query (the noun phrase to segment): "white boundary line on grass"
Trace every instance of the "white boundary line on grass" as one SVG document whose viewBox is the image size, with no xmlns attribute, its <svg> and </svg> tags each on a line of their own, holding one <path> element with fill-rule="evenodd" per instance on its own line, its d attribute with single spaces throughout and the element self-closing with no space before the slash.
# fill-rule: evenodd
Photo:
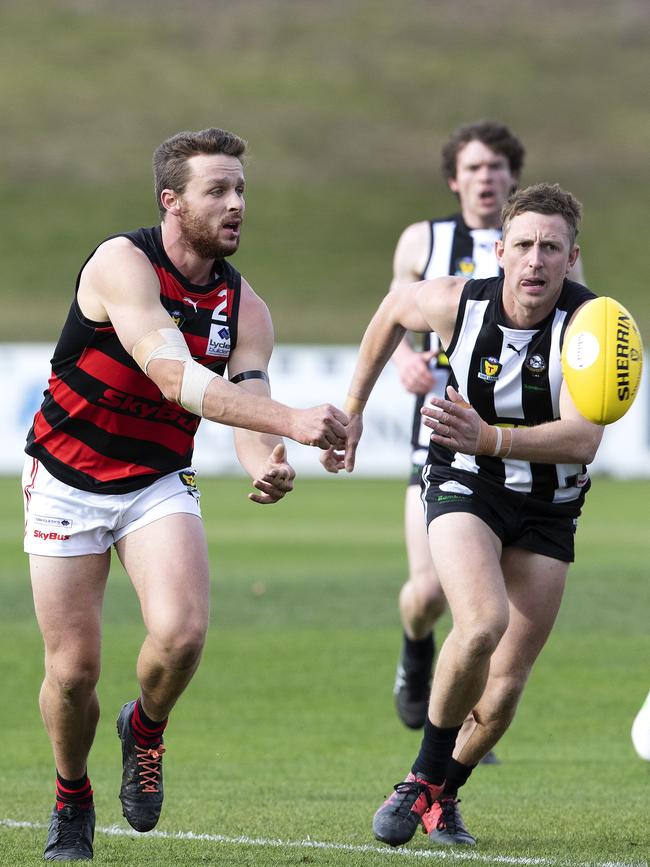
<svg viewBox="0 0 650 867">
<path fill-rule="evenodd" d="M 234 837 L 225 835 L 188 832 L 168 832 L 154 830 L 146 833 L 146 837 L 154 837 L 160 839 L 201 841 L 231 845 L 239 845 L 278 848 L 309 849 L 379 854 L 384 856 L 420 859 L 431 859 L 480 863 L 495 863 L 520 867 L 648 867 L 648 862 L 621 862 L 617 861 L 595 862 L 578 862 L 566 859 L 488 855 L 473 851 L 437 849 L 426 850 L 387 848 L 368 844 L 358 845 L 317 841 L 309 839 L 291 841 L 269 838 L 254 838 L 243 835 Z M 144 835 L 134 831 L 114 826 L 96 828 L 97 832 L 108 835 L 143 839 Z M 0 827 L 35 829 L 47 829 L 47 824 L 6 819 L 0 819 Z"/>
</svg>

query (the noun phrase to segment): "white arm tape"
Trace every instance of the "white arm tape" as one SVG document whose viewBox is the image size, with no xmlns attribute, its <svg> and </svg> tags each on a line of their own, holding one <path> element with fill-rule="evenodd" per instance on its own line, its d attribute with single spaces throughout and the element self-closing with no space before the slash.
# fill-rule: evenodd
<svg viewBox="0 0 650 867">
<path fill-rule="evenodd" d="M 193 359 L 182 333 L 176 328 L 164 328 L 150 332 L 133 346 L 132 355 L 146 375 L 149 363 L 155 359 L 177 360 L 183 364 L 183 375 L 179 403 L 184 409 L 198 416 L 203 416 L 203 399 L 209 382 L 218 375 Z"/>
<path fill-rule="evenodd" d="M 217 374 L 190 358 L 184 365 L 184 371 L 181 390 L 180 403 L 186 410 L 198 416 L 203 416 L 203 401 L 206 389 L 211 381 L 216 378 Z"/>
</svg>

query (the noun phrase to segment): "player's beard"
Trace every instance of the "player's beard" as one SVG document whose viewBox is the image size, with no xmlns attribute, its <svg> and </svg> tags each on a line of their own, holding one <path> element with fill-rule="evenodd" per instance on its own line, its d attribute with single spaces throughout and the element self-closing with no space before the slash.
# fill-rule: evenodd
<svg viewBox="0 0 650 867">
<path fill-rule="evenodd" d="M 186 246 L 202 259 L 222 259 L 235 253 L 239 245 L 238 241 L 227 244 L 220 243 L 215 235 L 215 231 L 210 226 L 209 222 L 203 217 L 193 214 L 188 210 L 181 210 L 179 217 L 179 223 L 182 240 Z"/>
</svg>

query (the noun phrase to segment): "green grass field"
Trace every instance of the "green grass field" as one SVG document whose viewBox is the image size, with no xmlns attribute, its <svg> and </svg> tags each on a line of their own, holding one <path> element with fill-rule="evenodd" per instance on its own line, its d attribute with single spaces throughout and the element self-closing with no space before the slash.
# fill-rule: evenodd
<svg viewBox="0 0 650 867">
<path fill-rule="evenodd" d="M 650 49 L 650 7 L 642 0 L 546 0 L 543 15 L 534 3 L 511 0 L 485 2 L 362 0 L 246 0 L 240 3 L 158 0 L 4 0 L 0 5 L 0 95 L 4 136 L 0 156 L 0 194 L 6 213 L 0 291 L 0 339 L 55 340 L 67 312 L 78 268 L 101 238 L 157 221 L 149 166 L 154 147 L 173 132 L 215 125 L 234 130 L 249 140 L 247 214 L 242 246 L 233 262 L 271 306 L 278 342 L 356 342 L 390 282 L 392 253 L 401 230 L 411 222 L 450 213 L 456 205 L 439 173 L 440 146 L 456 125 L 483 117 L 500 118 L 522 137 L 528 151 L 522 182 L 558 181 L 586 204 L 581 238 L 589 286 L 628 305 L 646 338 L 650 333 L 650 300 L 643 230 L 646 224 L 650 130 L 647 60 Z"/>
<path fill-rule="evenodd" d="M 399 634 L 395 597 L 405 569 L 400 520 L 403 485 L 396 481 L 367 481 L 350 478 L 300 481 L 294 494 L 276 507 L 262 508 L 247 502 L 244 479 L 202 481 L 214 579 L 213 625 L 201 669 L 173 714 L 166 738 L 166 803 L 157 834 L 130 834 L 118 804 L 120 757 L 114 722 L 122 703 L 135 696 L 134 659 L 143 634 L 132 590 L 120 567 L 113 569 L 105 609 L 104 662 L 100 693 L 103 711 L 89 769 L 95 791 L 98 820 L 95 863 L 122 865 L 368 865 L 386 864 L 579 865 L 645 864 L 650 850 L 650 766 L 636 758 L 628 735 L 633 717 L 650 685 L 647 504 L 650 482 L 595 481 L 578 535 L 578 554 L 558 624 L 534 672 L 515 722 L 498 748 L 502 765 L 477 769 L 463 796 L 464 817 L 480 843 L 473 851 L 440 851 L 429 847 L 423 835 L 396 853 L 375 843 L 370 830 L 371 816 L 391 786 L 405 774 L 419 746 L 419 735 L 403 729 L 393 713 L 391 691 Z M 21 552 L 21 512 L 17 479 L 0 479 L 0 651 L 4 699 L 1 708 L 0 864 L 15 867 L 39 863 L 53 794 L 53 771 L 49 746 L 38 714 L 37 695 L 42 673 L 42 645 L 33 617 L 25 558 Z"/>
</svg>

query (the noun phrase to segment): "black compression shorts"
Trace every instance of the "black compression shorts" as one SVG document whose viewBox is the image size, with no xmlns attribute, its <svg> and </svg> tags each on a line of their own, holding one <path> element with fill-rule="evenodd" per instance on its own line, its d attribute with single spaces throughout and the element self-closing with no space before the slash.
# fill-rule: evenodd
<svg viewBox="0 0 650 867">
<path fill-rule="evenodd" d="M 508 489 L 477 475 L 448 467 L 430 465 L 425 468 L 423 494 L 427 528 L 436 517 L 452 512 L 465 512 L 475 515 L 485 522 L 501 541 L 504 547 L 514 546 L 566 562 L 574 562 L 574 539 L 579 515 L 589 483 L 585 486 L 579 498 L 568 503 L 549 503 Z"/>
</svg>

